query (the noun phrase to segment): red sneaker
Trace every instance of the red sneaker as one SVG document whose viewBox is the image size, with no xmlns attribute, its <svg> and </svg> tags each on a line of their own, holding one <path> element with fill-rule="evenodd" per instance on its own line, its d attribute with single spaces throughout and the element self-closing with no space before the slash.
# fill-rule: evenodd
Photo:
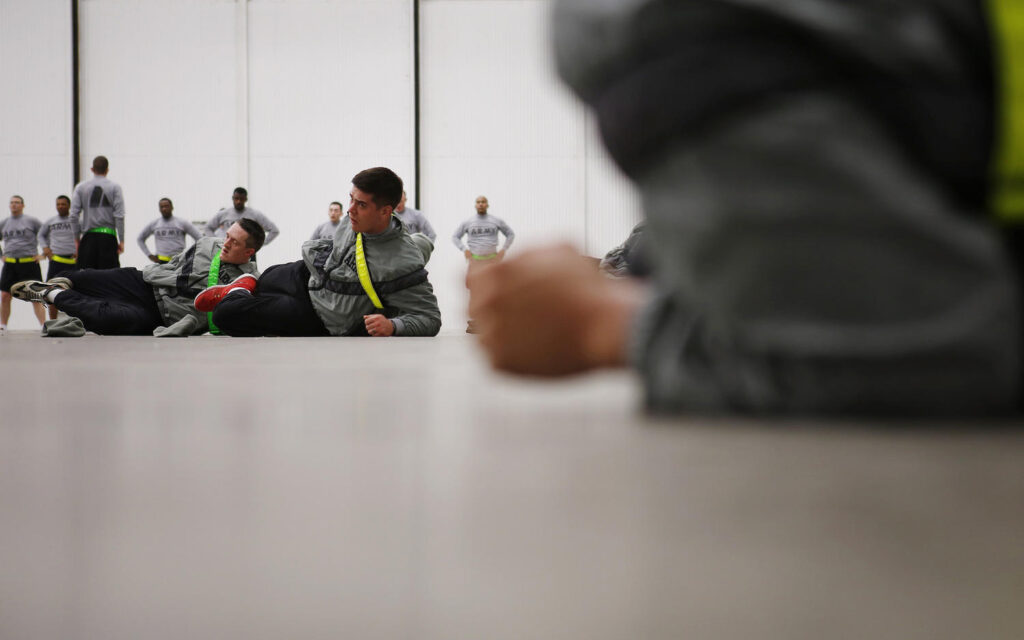
<svg viewBox="0 0 1024 640">
<path fill-rule="evenodd" d="M 209 312 L 213 310 L 226 294 L 235 289 L 241 289 L 252 293 L 257 285 L 257 278 L 249 274 L 243 274 L 228 284 L 209 287 L 197 295 L 194 301 L 194 305 L 197 310 L 201 312 Z"/>
</svg>

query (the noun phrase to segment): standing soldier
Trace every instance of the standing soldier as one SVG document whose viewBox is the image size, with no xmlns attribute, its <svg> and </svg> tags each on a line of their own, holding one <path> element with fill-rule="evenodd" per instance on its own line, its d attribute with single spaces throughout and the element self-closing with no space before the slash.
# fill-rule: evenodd
<svg viewBox="0 0 1024 640">
<path fill-rule="evenodd" d="M 159 200 L 158 205 L 161 217 L 147 224 L 140 233 L 137 240 L 139 246 L 150 261 L 158 264 L 170 262 L 171 258 L 185 250 L 186 242 L 185 238 L 186 234 L 196 240 L 203 236 L 194 225 L 187 221 L 173 216 L 173 202 L 166 197 Z M 155 236 L 155 252 L 151 253 L 148 248 L 146 242 L 150 236 Z"/>
<path fill-rule="evenodd" d="M 91 170 L 95 177 L 76 186 L 72 197 L 71 218 L 79 239 L 77 264 L 81 268 L 107 269 L 120 267 L 119 256 L 124 250 L 124 203 L 121 186 L 106 178 L 110 163 L 105 156 L 97 156 L 93 161 Z"/>
<path fill-rule="evenodd" d="M 341 225 L 340 221 L 343 216 L 343 209 L 341 203 L 334 201 L 329 206 L 329 220 L 317 226 L 311 235 L 310 240 L 326 239 L 332 239 Z"/>
<path fill-rule="evenodd" d="M 436 233 L 431 225 L 422 212 L 412 207 L 406 205 L 407 194 L 403 191 L 402 197 L 398 205 L 394 211 L 394 215 L 400 219 L 409 233 L 421 233 L 427 236 L 433 242 L 436 238 Z"/>
<path fill-rule="evenodd" d="M 58 215 L 52 217 L 44 222 L 38 234 L 38 243 L 42 250 L 42 254 L 49 260 L 49 264 L 46 277 L 48 281 L 66 272 L 76 270 L 76 236 L 70 215 L 71 200 L 67 195 L 59 195 L 55 204 Z M 55 306 L 49 306 L 49 319 L 56 319 L 58 312 Z"/>
<path fill-rule="evenodd" d="M 24 201 L 20 195 L 12 195 L 9 205 L 12 216 L 0 222 L 0 232 L 3 244 L 3 267 L 0 273 L 0 335 L 5 335 L 11 311 L 11 286 L 17 282 L 41 278 L 40 260 L 42 256 L 38 254 L 37 235 L 41 227 L 40 221 L 34 217 L 23 215 Z M 34 303 L 33 308 L 40 325 L 45 321 L 45 313 L 42 303 Z"/>
<path fill-rule="evenodd" d="M 475 205 L 477 216 L 462 223 L 452 236 L 455 246 L 463 252 L 468 263 L 467 277 L 482 265 L 501 260 L 514 240 L 515 235 L 511 228 L 502 220 L 488 213 L 489 205 L 488 199 L 482 195 L 476 198 Z M 466 333 L 477 333 L 471 318 L 467 325 Z M 498 250 L 499 231 L 505 238 L 503 247 Z M 463 243 L 463 236 L 468 236 L 466 243 Z"/>
<path fill-rule="evenodd" d="M 246 218 L 254 220 L 264 229 L 266 236 L 266 245 L 279 235 L 279 229 L 269 218 L 260 211 L 247 206 L 247 189 L 238 186 L 234 191 L 232 197 L 233 207 L 221 209 L 207 222 L 204 230 L 206 236 L 224 237 L 227 229 L 241 218 Z"/>
</svg>

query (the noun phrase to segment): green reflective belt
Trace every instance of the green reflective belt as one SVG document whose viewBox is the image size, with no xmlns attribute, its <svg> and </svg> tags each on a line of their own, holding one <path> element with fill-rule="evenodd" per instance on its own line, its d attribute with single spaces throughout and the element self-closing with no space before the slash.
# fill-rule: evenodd
<svg viewBox="0 0 1024 640">
<path fill-rule="evenodd" d="M 66 264 L 76 264 L 75 258 L 71 257 L 66 257 L 55 254 L 53 254 L 50 259 L 56 262 Z"/>
<path fill-rule="evenodd" d="M 378 309 L 383 309 L 383 306 L 373 287 L 366 261 L 363 245 L 363 234 L 358 232 L 356 240 L 356 264 L 358 277 L 361 285 L 373 304 Z"/>
<path fill-rule="evenodd" d="M 473 260 L 490 260 L 495 258 L 499 255 L 496 252 L 491 254 L 483 255 L 479 255 L 473 254 L 472 257 Z"/>
<path fill-rule="evenodd" d="M 94 227 L 96 228 L 89 229 L 86 233 L 102 233 L 112 235 L 116 237 L 117 233 L 115 229 L 107 227 Z"/>
<path fill-rule="evenodd" d="M 26 263 L 35 261 L 34 257 L 22 257 L 18 258 L 10 257 L 4 257 L 4 261 L 8 263 Z"/>
<path fill-rule="evenodd" d="M 219 279 L 219 273 L 221 258 L 221 253 L 219 250 L 218 252 L 211 262 L 208 278 L 207 287 L 217 286 Z M 221 333 L 219 329 L 214 323 L 212 319 L 212 311 L 206 313 L 207 315 L 209 333 L 216 335 L 220 335 Z"/>
<path fill-rule="evenodd" d="M 988 0 L 989 11 L 995 32 L 998 113 L 993 187 L 990 204 L 996 218 L 1005 223 L 1024 223 L 1024 4 L 1017 0 Z"/>
</svg>

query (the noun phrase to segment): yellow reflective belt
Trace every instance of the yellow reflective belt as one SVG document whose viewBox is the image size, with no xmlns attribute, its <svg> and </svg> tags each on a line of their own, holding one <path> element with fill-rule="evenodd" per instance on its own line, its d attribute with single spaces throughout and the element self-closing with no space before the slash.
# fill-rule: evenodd
<svg viewBox="0 0 1024 640">
<path fill-rule="evenodd" d="M 67 258 L 59 255 L 53 254 L 50 258 L 51 260 L 59 263 L 68 264 L 76 264 L 76 260 L 73 258 Z"/>
<path fill-rule="evenodd" d="M 383 309 L 383 306 L 373 287 L 366 261 L 363 245 L 362 233 L 358 233 L 356 240 L 356 264 L 358 277 L 361 285 L 373 304 L 378 309 Z"/>
<path fill-rule="evenodd" d="M 1002 222 L 1017 223 L 1024 222 L 1024 4 L 1019 0 L 989 0 L 988 5 L 994 27 L 997 98 L 996 147 L 991 205 L 996 218 Z"/>
<path fill-rule="evenodd" d="M 491 253 L 493 254 L 479 255 L 473 254 L 472 257 L 473 260 L 490 260 L 495 258 L 499 255 L 496 253 Z"/>
<path fill-rule="evenodd" d="M 24 257 L 18 258 L 8 257 L 4 257 L 4 261 L 8 263 L 26 263 L 34 261 L 34 257 Z"/>
<path fill-rule="evenodd" d="M 159 255 L 155 256 L 160 260 L 164 261 L 165 262 L 169 262 L 172 258 L 172 256 Z"/>
</svg>

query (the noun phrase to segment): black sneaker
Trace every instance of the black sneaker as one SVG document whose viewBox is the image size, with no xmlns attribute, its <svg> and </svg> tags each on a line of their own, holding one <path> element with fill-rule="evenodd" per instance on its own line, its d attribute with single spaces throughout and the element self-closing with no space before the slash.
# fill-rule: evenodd
<svg viewBox="0 0 1024 640">
<path fill-rule="evenodd" d="M 53 282 L 31 281 L 24 281 L 16 283 L 11 286 L 11 296 L 28 302 L 50 304 L 50 302 L 46 299 L 46 295 L 53 291 L 67 291 L 70 287 L 70 281 L 66 278 L 55 278 Z M 63 280 L 67 282 L 58 282 L 58 280 Z"/>
</svg>

